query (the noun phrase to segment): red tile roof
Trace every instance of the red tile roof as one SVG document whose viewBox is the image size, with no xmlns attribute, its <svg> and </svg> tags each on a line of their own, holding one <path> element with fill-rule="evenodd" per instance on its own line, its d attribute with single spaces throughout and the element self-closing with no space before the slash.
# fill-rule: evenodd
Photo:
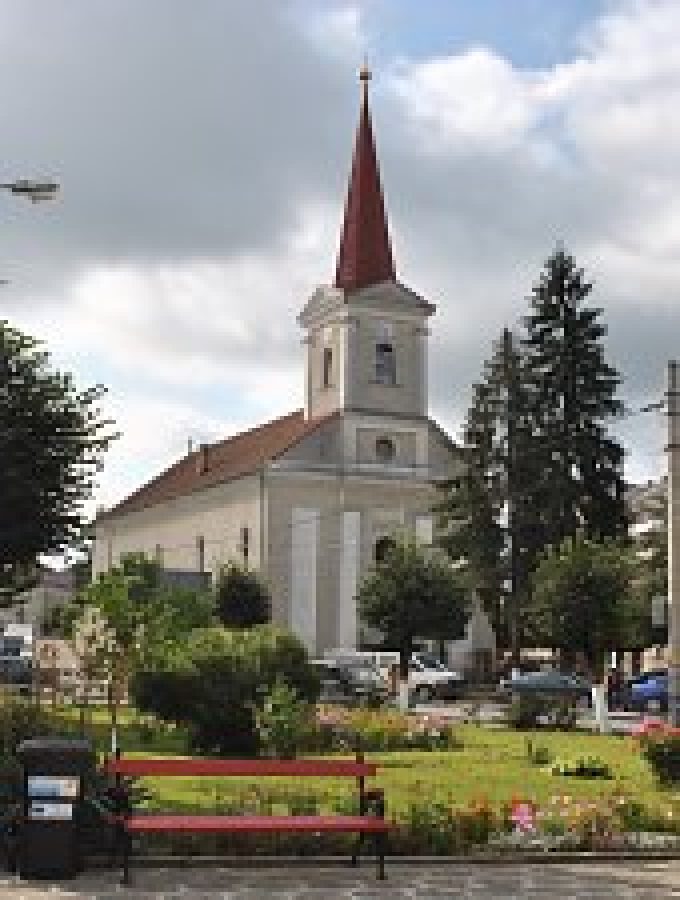
<svg viewBox="0 0 680 900">
<path fill-rule="evenodd" d="M 104 519 L 142 510 L 191 493 L 198 490 L 254 473 L 262 465 L 279 457 L 326 422 L 335 417 L 337 413 L 313 419 L 305 419 L 303 409 L 231 437 L 212 445 L 205 445 L 183 458 L 109 510 L 99 514 L 98 519 Z"/>
<path fill-rule="evenodd" d="M 381 185 L 368 101 L 367 81 L 371 74 L 362 69 L 363 98 L 356 140 L 335 278 L 335 287 L 347 290 L 355 290 L 385 281 L 394 281 L 396 276 Z"/>
</svg>

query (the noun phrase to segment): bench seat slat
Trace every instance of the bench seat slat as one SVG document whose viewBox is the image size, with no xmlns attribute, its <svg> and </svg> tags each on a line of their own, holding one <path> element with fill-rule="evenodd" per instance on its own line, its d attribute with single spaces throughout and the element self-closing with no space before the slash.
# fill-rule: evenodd
<svg viewBox="0 0 680 900">
<path fill-rule="evenodd" d="M 134 815 L 125 819 L 126 829 L 131 832 L 307 832 L 384 832 L 390 829 L 390 823 L 382 819 L 368 816 L 230 816 L 208 815 Z"/>
<path fill-rule="evenodd" d="M 134 776 L 250 776 L 255 777 L 272 776 L 369 777 L 376 775 L 377 765 L 345 759 L 244 760 L 158 758 L 124 758 L 117 760 L 108 760 L 103 767 L 107 773 Z"/>
</svg>

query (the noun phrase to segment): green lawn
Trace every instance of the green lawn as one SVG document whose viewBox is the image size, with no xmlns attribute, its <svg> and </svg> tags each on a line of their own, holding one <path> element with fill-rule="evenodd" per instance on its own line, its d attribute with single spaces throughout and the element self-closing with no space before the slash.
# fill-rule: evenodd
<svg viewBox="0 0 680 900">
<path fill-rule="evenodd" d="M 680 830 L 680 791 L 659 790 L 651 771 L 629 737 L 542 731 L 531 734 L 464 724 L 455 730 L 464 745 L 462 750 L 443 752 L 399 752 L 367 754 L 367 758 L 379 764 L 380 772 L 374 783 L 385 789 L 388 811 L 402 818 L 414 802 L 428 801 L 463 806 L 484 800 L 497 809 L 517 795 L 544 805 L 557 795 L 566 795 L 573 799 L 596 800 L 603 795 L 622 794 L 640 801 L 651 812 L 667 817 L 669 809 Z M 291 796 L 309 795 L 317 798 L 321 809 L 331 808 L 354 793 L 354 783 L 345 779 L 268 779 L 255 783 L 240 779 L 184 778 L 147 779 L 154 808 L 214 811 L 218 809 L 240 809 L 252 803 L 254 809 L 270 804 L 274 812 L 288 803 Z M 614 777 L 610 780 L 555 776 L 539 766 L 532 765 L 527 758 L 526 743 L 530 739 L 535 747 L 546 747 L 556 757 L 597 756 L 609 764 Z M 144 742 L 131 713 L 126 713 L 121 720 L 120 742 L 124 752 L 139 755 L 186 755 L 186 740 L 181 731 L 156 731 Z M 107 746 L 108 718 L 104 710 L 97 712 L 90 727 L 101 751 Z M 74 725 L 78 714 L 71 711 L 62 713 Z"/>
</svg>

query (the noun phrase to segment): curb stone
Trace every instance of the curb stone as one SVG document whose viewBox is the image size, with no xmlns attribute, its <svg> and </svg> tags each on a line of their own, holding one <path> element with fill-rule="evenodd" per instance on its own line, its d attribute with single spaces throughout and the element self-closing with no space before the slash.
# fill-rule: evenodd
<svg viewBox="0 0 680 900">
<path fill-rule="evenodd" d="M 637 861 L 644 862 L 680 861 L 680 850 L 670 851 L 649 851 L 645 852 L 625 851 L 571 852 L 547 851 L 530 853 L 494 854 L 469 854 L 453 856 L 386 856 L 386 865 L 426 866 L 431 865 L 475 865 L 494 866 L 544 864 L 623 862 Z M 147 868 L 218 867 L 263 869 L 274 868 L 283 865 L 296 865 L 302 868 L 312 866 L 327 866 L 350 867 L 349 856 L 199 856 L 148 856 L 134 857 L 134 868 Z M 108 858 L 94 858 L 90 860 L 86 868 L 115 869 Z M 366 866 L 374 865 L 374 859 L 369 855 L 360 860 Z"/>
</svg>

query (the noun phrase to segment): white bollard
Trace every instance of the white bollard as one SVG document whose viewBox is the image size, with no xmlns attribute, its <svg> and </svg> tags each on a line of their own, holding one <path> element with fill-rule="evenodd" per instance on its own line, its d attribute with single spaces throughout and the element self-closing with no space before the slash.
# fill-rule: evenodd
<svg viewBox="0 0 680 900">
<path fill-rule="evenodd" d="M 399 707 L 400 711 L 405 712 L 409 709 L 409 683 L 407 679 L 399 679 Z"/>
<path fill-rule="evenodd" d="M 597 726 L 600 733 L 607 733 L 609 730 L 609 724 L 607 694 L 607 687 L 605 682 L 594 683 L 592 687 L 592 699 L 594 718 Z"/>
</svg>

